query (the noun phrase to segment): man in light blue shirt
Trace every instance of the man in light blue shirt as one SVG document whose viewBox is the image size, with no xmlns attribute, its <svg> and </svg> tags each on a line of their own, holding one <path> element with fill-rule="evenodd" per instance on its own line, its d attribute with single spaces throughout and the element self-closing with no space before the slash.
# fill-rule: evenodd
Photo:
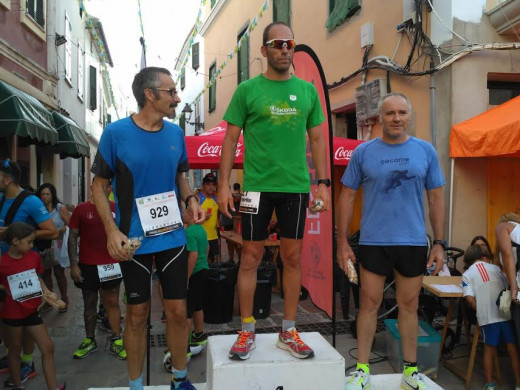
<svg viewBox="0 0 520 390">
<path fill-rule="evenodd" d="M 345 272 L 348 260 L 360 261 L 362 301 L 357 321 L 358 337 L 358 358 L 357 369 L 348 380 L 346 390 L 366 389 L 370 383 L 368 361 L 376 326 L 377 312 L 382 300 L 386 275 L 393 275 L 396 282 L 396 297 L 399 310 L 398 325 L 401 336 L 404 364 L 401 388 L 410 390 L 429 389 L 423 377 L 417 370 L 418 300 L 425 269 L 436 261 L 436 273 L 442 268 L 446 243 L 444 239 L 445 207 L 443 188 L 445 182 L 436 152 L 431 144 L 407 134 L 411 117 L 411 105 L 407 96 L 397 93 L 391 93 L 382 98 L 379 105 L 382 136 L 360 145 L 354 152 L 342 180 L 343 186 L 339 202 L 337 261 Z M 357 259 L 347 241 L 347 235 L 352 216 L 356 191 L 363 186 L 363 203 L 359 247 L 359 255 Z M 426 189 L 429 207 L 429 214 L 434 236 L 433 246 L 428 260 L 423 193 Z"/>
</svg>

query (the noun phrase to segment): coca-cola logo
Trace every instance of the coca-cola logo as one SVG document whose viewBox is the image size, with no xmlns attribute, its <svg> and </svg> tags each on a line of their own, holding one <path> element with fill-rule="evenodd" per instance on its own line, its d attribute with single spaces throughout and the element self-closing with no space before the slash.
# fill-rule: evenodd
<svg viewBox="0 0 520 390">
<path fill-rule="evenodd" d="M 210 142 L 205 142 L 200 145 L 198 149 L 197 154 L 199 157 L 219 157 L 221 156 L 222 146 L 220 145 L 211 145 Z M 238 157 L 242 154 L 242 149 L 241 148 L 242 144 L 238 142 L 236 151 L 234 156 Z"/>
<path fill-rule="evenodd" d="M 344 148 L 343 146 L 342 146 L 338 148 L 335 153 L 335 159 L 338 160 L 350 160 L 351 157 L 353 153 L 353 150 Z"/>
</svg>

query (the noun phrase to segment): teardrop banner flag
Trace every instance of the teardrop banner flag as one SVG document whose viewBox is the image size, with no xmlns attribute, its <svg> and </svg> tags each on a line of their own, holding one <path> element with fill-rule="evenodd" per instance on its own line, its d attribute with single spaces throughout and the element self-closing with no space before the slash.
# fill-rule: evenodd
<svg viewBox="0 0 520 390">
<path fill-rule="evenodd" d="M 329 211 L 316 214 L 307 214 L 301 261 L 302 273 L 302 283 L 308 291 L 313 303 L 319 308 L 323 310 L 332 318 L 333 314 L 333 241 L 334 237 L 333 224 L 334 211 L 333 206 L 333 187 L 329 187 L 331 192 L 330 196 L 331 202 Z M 331 178 L 332 172 L 331 154 L 333 137 L 330 116 L 330 104 L 324 73 L 318 58 L 312 49 L 305 45 L 296 45 L 293 63 L 296 76 L 311 83 L 316 87 L 325 118 L 321 126 L 326 145 L 327 169 L 326 178 Z M 312 160 L 309 144 L 307 142 L 307 160 L 311 182 L 311 200 L 316 191 L 318 178 Z"/>
</svg>

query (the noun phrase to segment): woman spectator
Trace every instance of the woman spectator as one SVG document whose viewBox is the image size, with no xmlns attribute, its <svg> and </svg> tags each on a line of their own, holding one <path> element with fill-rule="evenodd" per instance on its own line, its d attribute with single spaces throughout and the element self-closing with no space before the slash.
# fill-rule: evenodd
<svg viewBox="0 0 520 390">
<path fill-rule="evenodd" d="M 489 258 L 494 259 L 494 255 L 492 250 L 488 241 L 484 236 L 478 235 L 473 238 L 470 244 L 470 246 L 475 244 L 478 245 L 485 247 L 487 249 L 491 256 L 492 257 Z M 465 270 L 470 267 L 465 265 L 463 270 Z M 500 266 L 500 265 L 496 263 L 493 259 L 493 264 Z"/>
<path fill-rule="evenodd" d="M 520 274 L 520 262 L 517 257 L 520 253 L 520 216 L 514 213 L 505 213 L 499 220 L 495 230 L 497 242 L 495 257 L 498 257 L 508 281 L 511 292 L 511 313 L 515 327 L 517 342 L 520 340 L 520 303 L 519 298 Z"/>
<path fill-rule="evenodd" d="M 57 196 L 56 189 L 52 183 L 44 183 L 38 189 L 36 194 L 42 201 L 46 207 L 56 227 L 59 231 L 59 235 L 58 239 L 53 241 L 52 249 L 47 252 L 43 258 L 44 266 L 44 273 L 42 277 L 47 287 L 52 291 L 53 287 L 52 273 L 54 273 L 62 300 L 67 304 L 64 308 L 59 309 L 60 314 L 66 312 L 68 308 L 67 281 L 65 274 L 65 269 L 67 265 L 60 261 L 59 256 L 59 252 L 61 252 L 62 245 L 65 245 L 64 237 L 70 218 L 70 214 L 66 206 L 61 204 Z M 42 310 L 51 308 L 44 304 Z"/>
</svg>

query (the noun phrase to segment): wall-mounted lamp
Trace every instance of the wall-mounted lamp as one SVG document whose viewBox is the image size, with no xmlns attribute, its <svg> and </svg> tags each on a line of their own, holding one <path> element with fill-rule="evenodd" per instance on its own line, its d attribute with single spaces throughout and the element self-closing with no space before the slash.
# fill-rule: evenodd
<svg viewBox="0 0 520 390">
<path fill-rule="evenodd" d="M 182 111 L 186 119 L 186 123 L 195 126 L 195 134 L 197 135 L 204 130 L 204 123 L 202 122 L 190 122 L 190 121 L 193 111 L 188 103 L 186 103 L 185 106 Z"/>
<path fill-rule="evenodd" d="M 58 46 L 59 46 L 67 42 L 67 40 L 64 36 L 57 33 L 55 35 L 55 45 Z"/>
</svg>

